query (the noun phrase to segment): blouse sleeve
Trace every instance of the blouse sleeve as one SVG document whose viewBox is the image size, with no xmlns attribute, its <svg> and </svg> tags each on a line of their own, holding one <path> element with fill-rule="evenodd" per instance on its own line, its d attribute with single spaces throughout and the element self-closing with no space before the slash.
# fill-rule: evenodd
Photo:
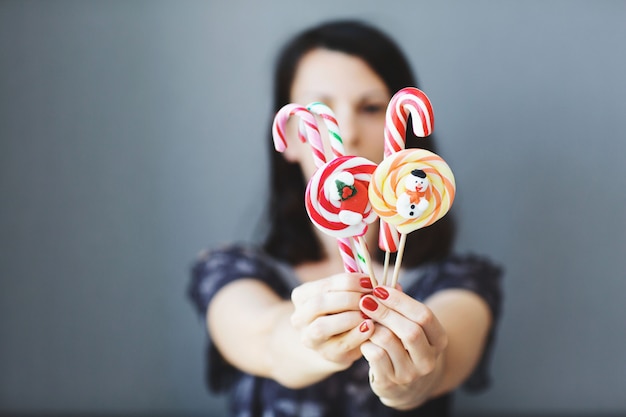
<svg viewBox="0 0 626 417">
<path fill-rule="evenodd" d="M 455 256 L 437 265 L 428 267 L 425 274 L 420 280 L 419 290 L 412 294 L 419 299 L 424 299 L 438 291 L 446 289 L 457 288 L 465 289 L 473 292 L 480 296 L 487 303 L 493 318 L 492 326 L 488 334 L 487 342 L 481 358 L 477 366 L 463 386 L 467 391 L 481 391 L 490 385 L 489 369 L 495 338 L 497 325 L 501 314 L 502 304 L 502 290 L 501 285 L 502 269 L 484 258 L 472 255 L 466 256 Z"/>
<path fill-rule="evenodd" d="M 277 266 L 257 249 L 241 246 L 231 246 L 215 250 L 203 252 L 193 264 L 191 270 L 191 279 L 187 295 L 203 321 L 206 317 L 206 311 L 213 298 L 221 288 L 238 279 L 247 278 L 260 280 L 268 285 L 283 297 L 289 292 L 282 280 L 278 278 L 279 272 Z M 225 360 L 214 345 L 209 334 L 208 336 L 206 377 L 209 388 L 216 391 L 220 391 L 228 387 L 234 376 L 239 372 Z"/>
<path fill-rule="evenodd" d="M 210 251 L 203 252 L 194 263 L 191 270 L 191 280 L 188 290 L 188 296 L 200 315 L 204 317 L 207 308 L 212 299 L 218 291 L 226 285 L 238 279 L 249 278 L 260 280 L 267 284 L 282 295 L 286 290 L 285 285 L 277 278 L 278 270 L 271 260 L 265 256 L 257 249 L 241 246 L 233 246 Z"/>
</svg>

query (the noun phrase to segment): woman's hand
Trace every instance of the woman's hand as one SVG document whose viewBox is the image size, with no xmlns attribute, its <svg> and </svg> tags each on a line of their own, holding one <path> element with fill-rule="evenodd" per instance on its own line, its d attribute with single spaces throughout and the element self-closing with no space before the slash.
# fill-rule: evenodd
<svg viewBox="0 0 626 417">
<path fill-rule="evenodd" d="M 330 277 L 305 283 L 294 289 L 291 297 L 294 307 L 294 311 L 291 317 L 291 323 L 300 334 L 302 343 L 307 347 L 316 351 L 322 357 L 327 360 L 338 364 L 344 369 L 348 367 L 361 356 L 360 346 L 372 336 L 374 328 L 372 320 L 363 317 L 359 304 L 362 296 L 373 291 L 368 277 L 358 273 L 341 273 Z"/>
<path fill-rule="evenodd" d="M 370 384 L 372 389 L 385 405 L 398 409 L 413 409 L 432 397 L 440 382 L 443 370 L 444 352 L 447 346 L 448 338 L 445 330 L 431 310 L 425 305 L 396 289 L 381 286 L 374 289 L 373 294 L 364 296 L 360 301 L 360 307 L 375 323 L 375 329 L 369 340 L 361 345 L 361 352 L 370 364 Z"/>
</svg>

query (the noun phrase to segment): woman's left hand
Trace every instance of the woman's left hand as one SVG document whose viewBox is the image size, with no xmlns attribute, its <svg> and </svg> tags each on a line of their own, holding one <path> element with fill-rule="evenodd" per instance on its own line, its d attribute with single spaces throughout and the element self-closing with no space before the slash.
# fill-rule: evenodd
<svg viewBox="0 0 626 417">
<path fill-rule="evenodd" d="M 429 308 L 401 291 L 390 287 L 381 286 L 374 289 L 373 294 L 364 296 L 360 302 L 360 309 L 375 321 L 375 330 L 369 340 L 361 345 L 361 352 L 370 364 L 370 384 L 373 391 L 385 405 L 398 409 L 413 409 L 433 396 L 441 379 L 443 367 L 444 352 L 448 342 L 446 331 Z"/>
</svg>

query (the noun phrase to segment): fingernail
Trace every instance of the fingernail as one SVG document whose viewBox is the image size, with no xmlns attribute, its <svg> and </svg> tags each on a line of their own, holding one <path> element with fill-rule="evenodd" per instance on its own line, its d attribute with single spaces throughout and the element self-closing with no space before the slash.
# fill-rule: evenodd
<svg viewBox="0 0 626 417">
<path fill-rule="evenodd" d="M 360 286 L 363 288 L 367 289 L 371 289 L 373 288 L 372 285 L 370 278 L 367 278 L 365 277 L 360 279 Z"/>
<path fill-rule="evenodd" d="M 368 323 L 367 322 L 363 322 L 360 326 L 359 328 L 360 332 L 364 333 L 368 331 L 369 329 Z"/>
<path fill-rule="evenodd" d="M 361 315 L 363 319 L 370 319 L 370 317 L 366 315 L 366 314 L 361 311 Z"/>
<path fill-rule="evenodd" d="M 388 298 L 389 294 L 387 290 L 381 287 L 376 287 L 373 291 L 374 296 L 375 296 L 380 299 L 384 300 Z"/>
<path fill-rule="evenodd" d="M 378 303 L 373 299 L 370 297 L 366 297 L 362 300 L 362 304 L 364 308 L 371 311 L 375 311 L 378 307 Z"/>
</svg>

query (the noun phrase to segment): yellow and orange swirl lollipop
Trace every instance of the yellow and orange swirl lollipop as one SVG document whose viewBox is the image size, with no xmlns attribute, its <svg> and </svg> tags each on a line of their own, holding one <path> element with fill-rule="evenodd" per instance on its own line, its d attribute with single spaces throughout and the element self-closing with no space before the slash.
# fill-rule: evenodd
<svg viewBox="0 0 626 417">
<path fill-rule="evenodd" d="M 391 154 L 382 161 L 373 173 L 368 191 L 370 202 L 375 213 L 379 215 L 381 219 L 395 227 L 401 235 L 392 281 L 392 287 L 396 284 L 407 234 L 415 230 L 431 225 L 445 215 L 451 207 L 455 196 L 456 188 L 455 178 L 448 164 L 439 156 L 425 149 L 406 149 Z"/>
</svg>

